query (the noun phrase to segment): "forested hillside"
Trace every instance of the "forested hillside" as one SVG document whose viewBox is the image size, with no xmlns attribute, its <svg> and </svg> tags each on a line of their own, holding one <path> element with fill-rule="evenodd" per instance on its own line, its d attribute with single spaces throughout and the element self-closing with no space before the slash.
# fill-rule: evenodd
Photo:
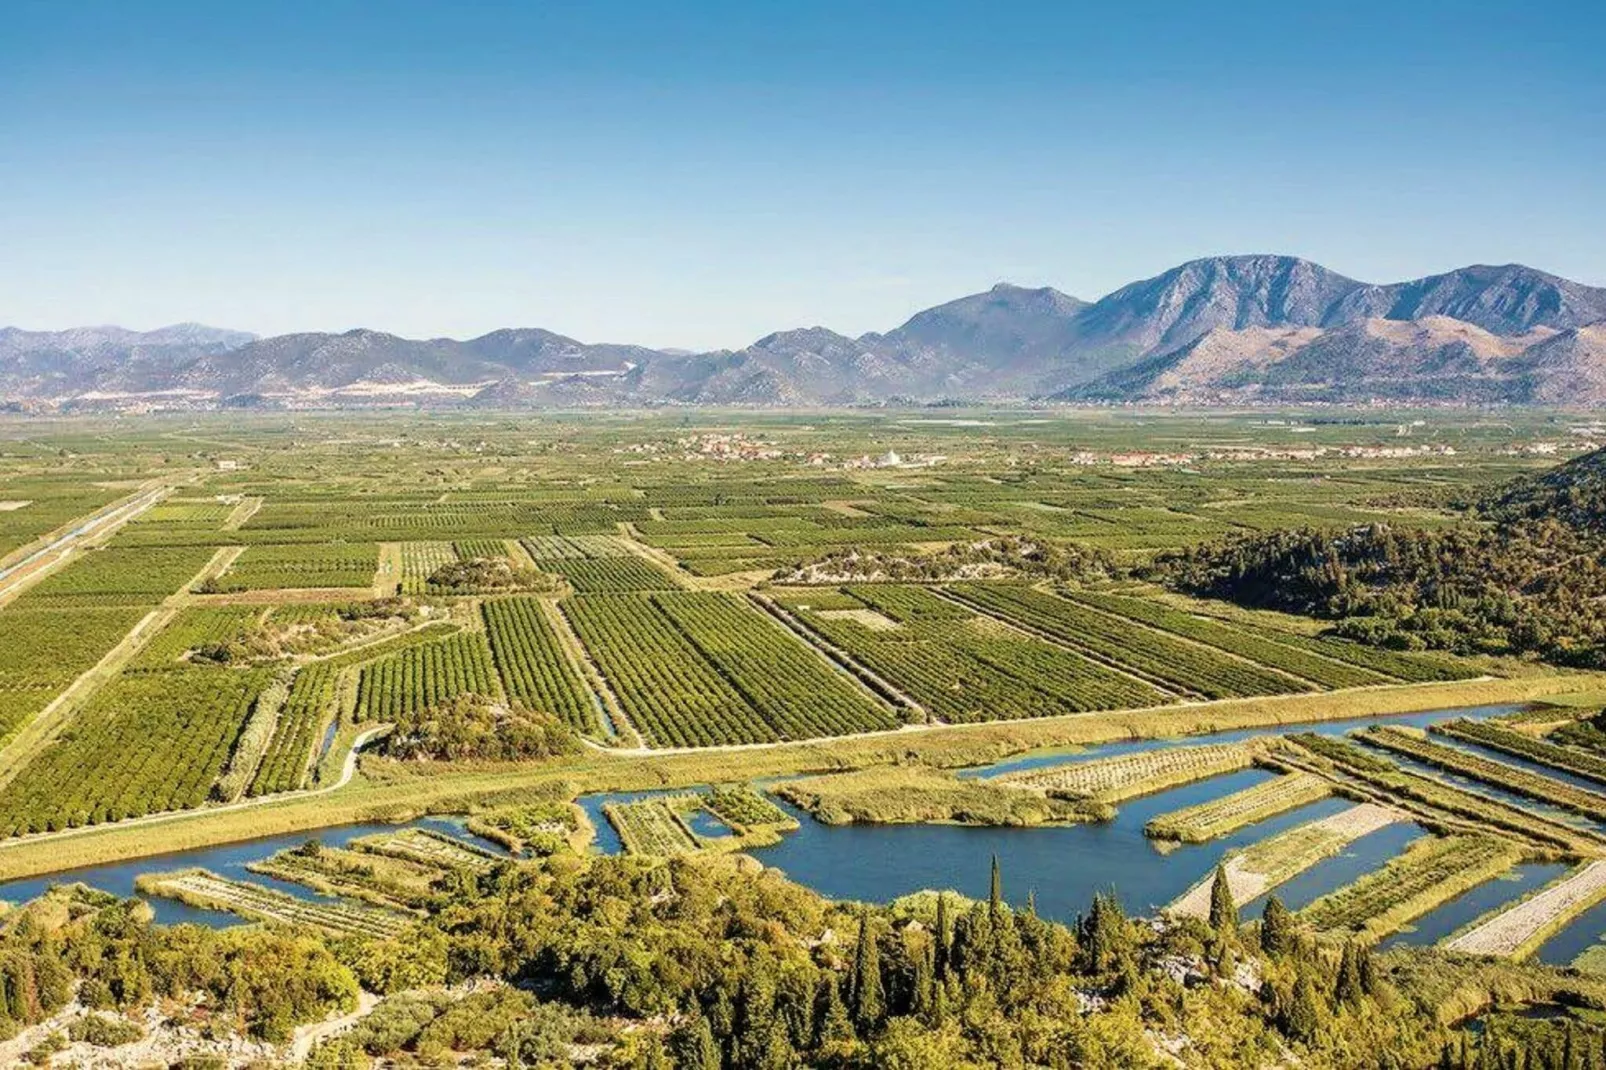
<svg viewBox="0 0 1606 1070">
<path fill-rule="evenodd" d="M 1582 456 L 1538 477 L 1522 478 L 1495 488 L 1474 507 L 1460 526 L 1422 530 L 1375 524 L 1343 530 L 1308 527 L 1209 542 L 1161 557 L 1156 574 L 1184 591 L 1246 604 L 1333 619 L 1342 634 L 1398 648 L 1429 647 L 1467 653 L 1531 653 L 1559 663 L 1595 667 L 1606 663 L 1606 449 Z"/>
</svg>

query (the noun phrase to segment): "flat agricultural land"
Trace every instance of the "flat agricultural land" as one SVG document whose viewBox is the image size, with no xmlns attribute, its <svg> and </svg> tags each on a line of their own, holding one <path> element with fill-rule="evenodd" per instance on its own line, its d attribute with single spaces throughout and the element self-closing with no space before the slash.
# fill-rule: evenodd
<svg viewBox="0 0 1606 1070">
<path fill-rule="evenodd" d="M 1238 532 L 1312 524 L 1444 525 L 1454 518 L 1436 505 L 1466 488 L 1541 467 L 1520 450 L 1554 433 L 1549 422 L 1426 414 L 1421 434 L 1456 451 L 1390 455 L 1398 420 L 1364 415 L 1319 425 L 1260 417 L 1048 412 L 1000 412 L 955 425 L 909 413 L 439 414 L 428 418 L 362 413 L 0 421 L 0 872 L 25 871 L 51 850 L 62 860 L 143 853 L 195 842 L 473 802 L 543 777 L 583 786 L 670 786 L 781 772 L 835 772 L 909 757 L 954 766 L 1045 745 L 1510 700 L 1602 686 L 1530 665 L 1378 650 L 1325 636 L 1318 625 L 1184 600 L 1098 576 L 940 569 L 942 550 L 1004 540 L 1105 555 L 1113 566 Z M 552 714 L 585 739 L 581 754 L 534 767 L 348 760 L 349 746 L 467 694 Z M 1010 784 L 1104 803 L 1247 763 L 1251 754 L 1192 750 L 1136 762 Z M 493 561 L 535 578 L 524 587 L 455 589 L 436 578 Z M 1221 827 L 1277 804 L 1257 796 Z M 886 468 L 859 460 L 892 450 L 907 462 Z M 897 578 L 852 562 L 892 562 Z"/>
</svg>

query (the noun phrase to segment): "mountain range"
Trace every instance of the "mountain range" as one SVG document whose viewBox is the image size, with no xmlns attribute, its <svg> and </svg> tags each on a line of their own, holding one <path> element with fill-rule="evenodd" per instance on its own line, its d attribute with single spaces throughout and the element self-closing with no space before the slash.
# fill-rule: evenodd
<svg viewBox="0 0 1606 1070">
<path fill-rule="evenodd" d="M 1293 256 L 1251 255 L 1200 258 L 1089 303 L 1050 288 L 1031 289 L 1005 284 L 919 312 L 894 330 L 851 338 L 821 327 L 777 331 L 740 350 L 693 353 L 617 344 L 590 344 L 540 329 L 503 329 L 472 339 L 407 339 L 369 329 L 266 337 L 190 324 L 143 333 L 108 327 L 42 333 L 0 328 L 0 396 L 14 407 L 331 406 L 404 403 L 505 408 L 651 404 L 822 405 L 1040 399 L 1069 402 L 1186 404 L 1423 402 L 1606 405 L 1606 291 L 1519 265 L 1469 267 L 1417 280 L 1383 285 L 1360 282 Z"/>
</svg>

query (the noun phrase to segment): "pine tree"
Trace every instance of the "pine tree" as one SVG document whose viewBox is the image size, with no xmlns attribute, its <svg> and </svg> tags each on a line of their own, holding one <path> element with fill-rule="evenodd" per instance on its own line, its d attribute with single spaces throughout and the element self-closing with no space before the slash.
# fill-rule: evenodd
<svg viewBox="0 0 1606 1070">
<path fill-rule="evenodd" d="M 1263 913 L 1260 938 L 1262 950 L 1269 956 L 1279 957 L 1294 951 L 1297 941 L 1296 922 L 1279 897 L 1274 895 L 1269 898 Z"/>
<path fill-rule="evenodd" d="M 868 905 L 861 908 L 860 931 L 855 955 L 852 988 L 852 1015 L 854 1023 L 864 1032 L 869 1033 L 879 1024 L 884 1013 L 885 1000 L 879 962 L 879 951 L 872 928 Z"/>
<path fill-rule="evenodd" d="M 1208 924 L 1219 933 L 1236 935 L 1239 922 L 1237 909 L 1235 905 L 1224 865 L 1218 864 L 1212 885 Z"/>
<path fill-rule="evenodd" d="M 834 973 L 828 975 L 823 986 L 820 1009 L 816 1016 L 817 1032 L 814 1046 L 820 1050 L 849 1045 L 855 1038 L 852 1023 L 842 999 L 838 979 Z"/>
</svg>

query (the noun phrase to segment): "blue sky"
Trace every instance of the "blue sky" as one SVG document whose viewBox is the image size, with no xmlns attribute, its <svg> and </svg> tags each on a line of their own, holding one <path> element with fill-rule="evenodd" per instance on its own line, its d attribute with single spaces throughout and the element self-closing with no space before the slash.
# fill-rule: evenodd
<svg viewBox="0 0 1606 1070">
<path fill-rule="evenodd" d="M 915 310 L 1007 279 L 1093 297 L 1192 257 L 1228 252 L 1294 252 L 1361 279 L 1391 282 L 1469 263 L 1519 261 L 1606 286 L 1606 16 L 1600 3 L 1061 3 L 498 3 L 8 0 L 0 9 L 0 322 L 41 329 L 110 321 L 143 328 L 190 318 L 267 333 L 372 326 L 414 336 L 467 336 L 505 325 L 547 326 L 585 339 L 690 347 L 739 346 L 772 329 L 819 324 L 852 333 L 893 327 Z"/>
</svg>

